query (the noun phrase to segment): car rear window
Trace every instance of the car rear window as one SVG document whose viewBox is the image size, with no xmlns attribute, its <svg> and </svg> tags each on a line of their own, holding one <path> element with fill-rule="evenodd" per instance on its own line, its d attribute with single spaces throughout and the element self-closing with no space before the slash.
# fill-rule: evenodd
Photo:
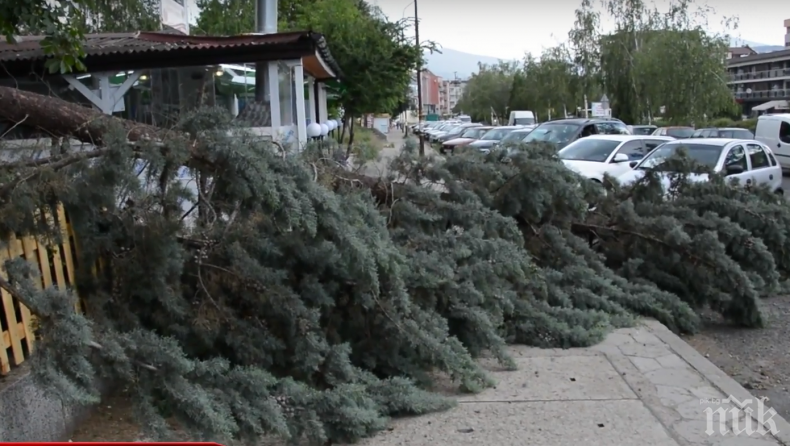
<svg viewBox="0 0 790 446">
<path fill-rule="evenodd" d="M 666 132 L 668 136 L 671 136 L 677 138 L 691 138 L 694 133 L 694 129 L 690 128 L 668 128 Z"/>
</svg>

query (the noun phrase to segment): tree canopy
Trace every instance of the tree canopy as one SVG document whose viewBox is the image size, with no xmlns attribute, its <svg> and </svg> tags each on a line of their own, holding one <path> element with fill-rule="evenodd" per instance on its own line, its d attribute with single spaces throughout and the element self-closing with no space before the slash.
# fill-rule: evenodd
<svg viewBox="0 0 790 446">
<path fill-rule="evenodd" d="M 629 123 L 645 123 L 660 115 L 666 122 L 699 123 L 712 118 L 731 115 L 736 106 L 726 82 L 725 56 L 728 43 L 726 36 L 712 33 L 706 18 L 709 8 L 696 9 L 692 3 L 684 0 L 673 1 L 663 12 L 639 0 L 585 0 L 576 12 L 576 23 L 569 33 L 568 43 L 546 50 L 537 58 L 528 54 L 521 63 L 484 67 L 471 78 L 456 110 L 471 114 L 477 119 L 486 119 L 493 107 L 499 114 L 503 103 L 511 110 L 533 110 L 544 119 L 561 116 L 565 111 L 575 114 L 577 108 L 583 107 L 585 94 L 589 102 L 596 101 L 605 93 L 609 99 L 613 115 Z M 616 24 L 613 30 L 604 31 L 600 24 L 602 11 Z M 506 93 L 501 84 L 508 84 L 512 87 Z"/>
</svg>

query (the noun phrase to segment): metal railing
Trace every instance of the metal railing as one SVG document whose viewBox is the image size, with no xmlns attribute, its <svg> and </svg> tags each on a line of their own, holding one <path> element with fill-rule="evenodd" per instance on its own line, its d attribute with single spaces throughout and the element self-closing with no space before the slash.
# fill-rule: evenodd
<svg viewBox="0 0 790 446">
<path fill-rule="evenodd" d="M 767 80 L 785 77 L 790 77 L 790 68 L 778 68 L 769 70 L 753 72 L 749 72 L 738 74 L 730 74 L 730 82 L 753 80 Z"/>
<path fill-rule="evenodd" d="M 790 98 L 790 89 L 779 89 L 777 90 L 773 90 L 753 91 L 749 93 L 745 92 L 734 92 L 735 98 L 740 99 L 786 99 Z"/>
</svg>

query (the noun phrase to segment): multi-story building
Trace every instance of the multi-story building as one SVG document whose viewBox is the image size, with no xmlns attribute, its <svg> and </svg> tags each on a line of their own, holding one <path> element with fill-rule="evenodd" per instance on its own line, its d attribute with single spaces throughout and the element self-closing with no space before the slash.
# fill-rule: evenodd
<svg viewBox="0 0 790 446">
<path fill-rule="evenodd" d="M 420 73 L 421 79 L 422 98 L 423 114 L 434 114 L 439 113 L 440 105 L 440 96 L 441 78 L 433 73 L 429 70 L 425 69 Z"/>
<path fill-rule="evenodd" d="M 786 30 L 785 41 L 786 49 L 767 53 L 757 54 L 752 51 L 730 51 L 727 63 L 729 77 L 728 84 L 731 88 L 737 101 L 743 105 L 744 113 L 748 114 L 759 111 L 786 110 L 790 101 L 790 19 L 783 21 Z"/>
<path fill-rule="evenodd" d="M 440 109 L 439 113 L 443 115 L 451 115 L 454 109 L 461 97 L 468 81 L 465 80 L 457 79 L 452 80 L 442 80 L 440 90 Z"/>
</svg>

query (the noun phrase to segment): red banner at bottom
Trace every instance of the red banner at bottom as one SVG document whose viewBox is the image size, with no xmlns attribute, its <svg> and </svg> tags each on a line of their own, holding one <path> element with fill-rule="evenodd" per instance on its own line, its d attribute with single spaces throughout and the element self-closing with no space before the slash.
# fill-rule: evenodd
<svg viewBox="0 0 790 446">
<path fill-rule="evenodd" d="M 13 446 L 17 445 L 22 446 L 33 446 L 37 445 L 56 446 L 98 446 L 102 445 L 123 446 L 128 446 L 139 445 L 143 442 L 104 442 L 98 441 L 100 442 L 3 442 L 1 446 Z M 162 446 L 225 446 L 218 443 L 210 442 L 147 442 L 144 444 Z"/>
</svg>

